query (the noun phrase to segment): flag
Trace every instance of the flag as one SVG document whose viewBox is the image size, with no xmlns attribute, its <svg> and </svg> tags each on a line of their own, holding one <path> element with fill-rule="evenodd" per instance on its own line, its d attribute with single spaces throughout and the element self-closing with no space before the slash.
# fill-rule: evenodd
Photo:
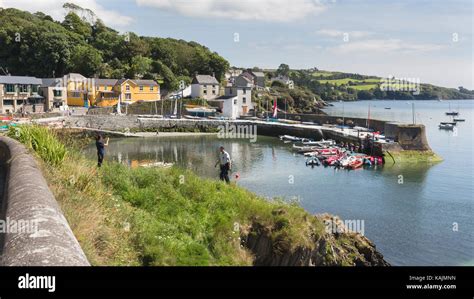
<svg viewBox="0 0 474 299">
<path fill-rule="evenodd" d="M 277 110 L 278 112 L 277 103 L 277 99 L 274 100 L 273 111 L 273 118 L 277 118 Z"/>
</svg>

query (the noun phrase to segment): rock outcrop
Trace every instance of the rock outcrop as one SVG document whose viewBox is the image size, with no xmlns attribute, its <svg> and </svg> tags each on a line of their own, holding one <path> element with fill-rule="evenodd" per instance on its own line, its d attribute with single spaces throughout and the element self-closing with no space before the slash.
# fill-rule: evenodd
<svg viewBox="0 0 474 299">
<path fill-rule="evenodd" d="M 330 230 L 313 227 L 309 227 L 308 229 L 301 232 L 305 236 L 299 236 L 305 239 L 304 245 L 301 244 L 294 246 L 284 234 L 277 233 L 282 228 L 277 224 L 270 227 L 263 225 L 256 220 L 252 224 L 247 230 L 242 233 L 241 240 L 241 244 L 249 250 L 254 256 L 254 266 L 391 266 L 388 262 L 384 260 L 382 254 L 376 250 L 375 245 L 368 239 L 360 234 L 347 229 L 340 218 L 326 214 L 313 216 L 323 225 L 327 221 L 331 221 L 336 227 Z"/>
</svg>

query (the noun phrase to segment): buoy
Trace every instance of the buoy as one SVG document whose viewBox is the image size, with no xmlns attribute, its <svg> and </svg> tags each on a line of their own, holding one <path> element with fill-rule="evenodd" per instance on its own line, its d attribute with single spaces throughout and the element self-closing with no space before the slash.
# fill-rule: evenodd
<svg viewBox="0 0 474 299">
<path fill-rule="evenodd" d="M 240 177 L 239 173 L 236 173 L 235 178 L 237 179 L 241 178 Z"/>
</svg>

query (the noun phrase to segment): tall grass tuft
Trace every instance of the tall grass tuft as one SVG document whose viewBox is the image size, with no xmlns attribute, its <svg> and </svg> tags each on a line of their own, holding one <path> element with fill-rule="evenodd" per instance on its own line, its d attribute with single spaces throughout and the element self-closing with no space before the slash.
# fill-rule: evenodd
<svg viewBox="0 0 474 299">
<path fill-rule="evenodd" d="M 33 150 L 46 162 L 54 166 L 58 166 L 62 164 L 67 154 L 67 150 L 64 144 L 60 142 L 54 133 L 49 128 L 36 125 L 21 125 L 23 126 L 10 127 L 7 135 L 19 141 L 29 148 Z"/>
</svg>

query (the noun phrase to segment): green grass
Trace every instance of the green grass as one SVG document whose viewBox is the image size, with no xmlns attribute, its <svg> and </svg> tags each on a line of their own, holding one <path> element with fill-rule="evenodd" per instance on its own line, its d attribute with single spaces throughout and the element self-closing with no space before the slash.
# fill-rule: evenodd
<svg viewBox="0 0 474 299">
<path fill-rule="evenodd" d="M 84 142 L 79 142 L 65 132 L 53 132 L 45 127 L 21 127 L 21 133 L 12 135 L 38 153 L 40 167 L 71 228 L 92 265 L 158 265 L 163 266 L 254 265 L 254 254 L 242 244 L 241 239 L 253 233 L 255 227 L 262 228 L 266 238 L 270 238 L 273 254 L 289 255 L 298 249 L 317 250 L 322 255 L 318 259 L 329 265 L 355 265 L 355 260 L 365 259 L 356 249 L 368 242 L 362 237 L 348 236 L 344 244 L 339 237 L 325 233 L 325 227 L 322 218 L 312 216 L 296 203 L 277 199 L 265 199 L 233 184 L 229 185 L 219 181 L 201 178 L 190 171 L 178 168 L 131 168 L 119 163 L 106 161 L 102 168 L 98 169 L 94 160 L 87 159 L 76 147 Z M 316 247 L 322 237 L 335 251 L 323 252 Z M 68 144 L 67 149 L 62 143 Z"/>
<path fill-rule="evenodd" d="M 351 86 L 349 87 L 357 90 L 369 90 L 377 88 L 378 85 L 376 84 L 370 84 L 366 85 L 357 85 Z"/>
<path fill-rule="evenodd" d="M 372 84 L 377 85 L 380 83 L 380 79 L 376 79 L 374 78 L 361 80 L 349 78 L 344 78 L 344 79 L 324 80 L 318 80 L 321 84 L 325 84 L 328 83 L 334 85 L 346 85 L 350 83 L 348 82 L 352 82 L 356 84 L 364 85 L 372 83 Z"/>
<path fill-rule="evenodd" d="M 67 152 L 64 144 L 58 141 L 56 137 L 48 128 L 39 126 L 18 126 L 14 127 L 9 127 L 8 136 L 18 140 L 29 148 L 33 150 L 45 161 L 53 165 L 60 165 L 64 161 Z"/>
<path fill-rule="evenodd" d="M 21 127 L 21 134 L 11 134 L 14 138 L 31 145 L 31 149 L 37 151 L 41 168 L 73 231 L 92 265 L 253 265 L 253 255 L 241 245 L 240 238 L 248 233 L 253 223 L 257 222 L 261 225 L 269 228 L 276 247 L 285 245 L 284 250 L 290 251 L 299 246 L 314 247 L 313 237 L 323 234 L 324 225 L 316 218 L 311 216 L 297 204 L 278 200 L 267 200 L 235 185 L 228 185 L 216 180 L 203 179 L 184 169 L 138 168 L 132 169 L 125 165 L 106 161 L 102 168 L 98 169 L 95 161 L 87 159 L 74 148 L 65 148 L 57 136 L 70 142 L 64 133 L 56 134 L 45 127 Z M 54 159 L 50 157 L 56 150 L 62 158 Z M 44 145 L 47 139 L 49 146 Z"/>
</svg>

